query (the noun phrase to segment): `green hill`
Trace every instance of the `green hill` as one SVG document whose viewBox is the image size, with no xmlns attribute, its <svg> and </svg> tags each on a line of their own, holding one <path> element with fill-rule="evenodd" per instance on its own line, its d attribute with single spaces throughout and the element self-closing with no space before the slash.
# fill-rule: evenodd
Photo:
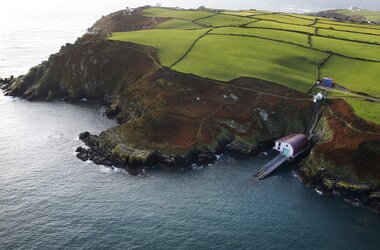
<svg viewBox="0 0 380 250">
<path fill-rule="evenodd" d="M 366 101 L 365 95 L 380 99 L 379 83 L 380 61 L 380 26 L 339 22 L 324 18 L 282 13 L 273 13 L 257 11 L 225 12 L 212 12 L 193 10 L 179 10 L 164 8 L 152 8 L 144 10 L 145 15 L 151 17 L 167 17 L 168 19 L 157 26 L 152 30 L 113 33 L 109 39 L 132 42 L 157 48 L 161 64 L 180 72 L 195 74 L 205 78 L 227 81 L 241 77 L 253 77 L 269 81 L 306 93 L 313 87 L 315 81 L 323 77 L 331 77 L 341 86 L 352 92 L 361 92 L 361 97 L 354 102 L 347 98 L 358 115 L 372 122 L 380 123 L 380 110 L 367 112 L 370 106 Z"/>
</svg>

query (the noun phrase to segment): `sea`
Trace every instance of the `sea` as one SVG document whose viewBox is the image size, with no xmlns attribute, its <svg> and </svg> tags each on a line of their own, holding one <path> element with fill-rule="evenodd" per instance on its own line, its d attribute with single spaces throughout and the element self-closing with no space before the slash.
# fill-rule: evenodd
<svg viewBox="0 0 380 250">
<path fill-rule="evenodd" d="M 218 161 L 207 167 L 195 167 L 190 170 L 168 170 L 156 168 L 149 171 L 149 176 L 141 177 L 129 175 L 125 170 L 96 165 L 90 162 L 82 162 L 75 157 L 75 148 L 82 145 L 77 135 L 85 130 L 95 134 L 116 125 L 115 121 L 102 116 L 101 107 L 93 103 L 70 104 L 61 101 L 51 102 L 31 102 L 18 98 L 6 97 L 0 91 L 0 249 L 380 249 L 380 216 L 362 207 L 349 205 L 343 198 L 328 196 L 300 182 L 294 171 L 295 165 L 286 165 L 262 182 L 252 177 L 274 154 L 246 159 L 237 159 L 222 155 Z M 50 1 L 41 0 L 29 1 L 0 1 L 0 77 L 24 74 L 33 66 L 45 60 L 67 42 L 73 42 L 101 16 L 124 7 L 153 4 L 148 1 L 105 1 L 64 0 Z M 194 1 L 194 5 L 209 5 L 220 8 L 247 8 L 248 4 L 262 1 Z M 190 3 L 180 1 L 161 1 L 169 6 Z M 314 7 L 302 5 L 302 9 L 310 9 Z M 277 8 L 268 4 L 267 9 Z"/>
</svg>

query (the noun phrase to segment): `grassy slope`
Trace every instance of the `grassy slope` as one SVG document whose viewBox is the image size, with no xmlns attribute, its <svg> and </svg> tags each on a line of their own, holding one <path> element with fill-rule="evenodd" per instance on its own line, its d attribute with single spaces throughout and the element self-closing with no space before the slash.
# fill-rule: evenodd
<svg viewBox="0 0 380 250">
<path fill-rule="evenodd" d="M 297 44 L 308 47 L 308 36 L 305 34 L 296 33 L 283 31 L 281 30 L 272 30 L 256 28 L 249 29 L 245 28 L 241 28 L 225 27 L 226 28 L 221 28 L 213 30 L 211 33 L 218 34 L 236 34 L 257 36 L 271 39 L 283 41 Z"/>
<path fill-rule="evenodd" d="M 345 41 L 341 40 L 322 37 L 313 36 L 312 40 L 312 44 L 313 48 L 325 51 L 330 51 L 350 57 L 365 59 L 380 61 L 380 45 L 363 44 L 365 43 Z"/>
<path fill-rule="evenodd" d="M 313 34 L 315 33 L 315 28 L 313 27 L 304 26 L 300 25 L 288 24 L 273 22 L 271 21 L 261 20 L 250 24 L 246 26 L 249 27 L 259 27 L 266 28 L 281 29 L 283 30 L 298 31 Z"/>
<path fill-rule="evenodd" d="M 266 11 L 262 11 L 258 10 L 254 11 L 246 10 L 248 11 L 225 11 L 221 13 L 226 14 L 232 15 L 241 16 L 245 17 L 255 15 L 269 13 Z"/>
<path fill-rule="evenodd" d="M 380 44 L 380 36 L 375 35 L 371 35 L 355 33 L 342 31 L 338 31 L 329 29 L 319 29 L 318 32 L 319 35 L 327 36 L 332 37 L 346 39 L 352 40 L 365 42 L 376 43 Z"/>
<path fill-rule="evenodd" d="M 203 28 L 202 26 L 191 21 L 184 20 L 180 19 L 170 19 L 156 26 L 155 29 L 181 29 L 185 30 L 194 29 L 198 29 Z"/>
<path fill-rule="evenodd" d="M 253 19 L 235 16 L 222 14 L 219 14 L 214 16 L 207 18 L 199 20 L 197 22 L 204 25 L 216 27 L 225 26 L 237 26 L 248 23 L 254 21 Z"/>
<path fill-rule="evenodd" d="M 198 11 L 180 10 L 176 10 L 164 8 L 149 8 L 145 10 L 144 11 L 146 16 L 157 17 L 170 17 L 182 19 L 193 20 L 206 17 L 211 15 L 214 14 L 206 11 Z"/>
<path fill-rule="evenodd" d="M 145 30 L 133 32 L 117 32 L 113 33 L 110 39 L 113 40 L 127 41 L 157 48 L 161 64 L 165 66 L 170 66 L 174 63 L 188 50 L 191 45 L 196 39 L 207 31 L 207 29 L 203 29 L 201 30 L 193 30 L 189 31 L 183 30 Z"/>
<path fill-rule="evenodd" d="M 307 20 L 291 16 L 284 15 L 278 14 L 269 14 L 265 15 L 255 15 L 254 18 L 265 20 L 269 20 L 274 21 L 287 23 L 292 24 L 305 25 L 309 25 L 313 24 L 313 20 Z"/>
<path fill-rule="evenodd" d="M 352 107 L 355 113 L 357 114 L 366 120 L 367 120 L 374 123 L 380 124 L 380 103 L 378 102 L 373 102 L 364 100 L 356 99 L 346 99 L 346 100 Z"/>
<path fill-rule="evenodd" d="M 370 26 L 370 25 L 365 26 L 361 25 L 360 26 L 352 25 L 342 25 L 341 23 L 337 22 L 333 22 L 329 23 L 325 22 L 320 22 L 313 26 L 318 27 L 329 29 L 341 30 L 346 31 L 351 31 L 376 35 L 380 35 L 380 30 L 378 29 L 373 28 L 372 29 L 373 25 Z"/>
<path fill-rule="evenodd" d="M 347 88 L 352 91 L 359 92 L 367 93 L 370 95 L 380 98 L 380 86 L 379 82 L 380 76 L 380 63 L 372 62 L 365 62 L 341 57 L 337 56 L 332 56 L 328 61 L 321 69 L 322 75 L 333 78 L 337 83 Z"/>
<path fill-rule="evenodd" d="M 226 81 L 241 77 L 241 76 L 254 77 L 274 82 L 304 92 L 312 85 L 315 79 L 315 68 L 328 54 L 309 50 L 301 47 L 257 38 L 253 38 L 229 36 L 210 36 L 205 37 L 199 41 L 185 59 L 173 68 L 181 72 L 192 73 L 204 77 Z"/>
</svg>

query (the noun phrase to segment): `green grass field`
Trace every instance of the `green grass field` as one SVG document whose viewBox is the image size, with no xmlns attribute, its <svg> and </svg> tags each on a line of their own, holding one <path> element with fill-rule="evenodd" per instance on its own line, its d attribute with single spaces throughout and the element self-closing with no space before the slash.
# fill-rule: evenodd
<svg viewBox="0 0 380 250">
<path fill-rule="evenodd" d="M 380 124 L 380 104 L 379 102 L 375 102 L 357 99 L 345 99 L 352 107 L 355 113 L 360 117 L 371 122 L 378 124 Z"/>
<path fill-rule="evenodd" d="M 185 30 L 146 30 L 131 32 L 117 32 L 113 33 L 109 39 L 111 40 L 126 41 L 140 44 L 148 46 L 154 47 L 158 50 L 158 54 L 160 61 L 163 66 L 170 66 L 174 63 L 189 49 L 191 45 L 197 38 L 205 33 L 209 29 L 203 29 L 201 30 L 193 30 L 189 31 Z"/>
<path fill-rule="evenodd" d="M 332 37 L 346 39 L 352 40 L 365 42 L 376 43 L 380 44 L 380 36 L 363 34 L 349 32 L 332 30 L 328 29 L 319 29 L 318 32 L 319 35 Z"/>
<path fill-rule="evenodd" d="M 277 14 L 268 14 L 266 15 L 255 15 L 254 18 L 257 19 L 275 21 L 285 23 L 300 25 L 309 25 L 313 24 L 313 20 L 308 20 L 302 19 L 295 17 L 285 15 Z"/>
<path fill-rule="evenodd" d="M 337 56 L 332 56 L 325 65 L 321 69 L 322 76 L 331 77 L 340 85 L 347 88 L 352 91 L 366 93 L 372 96 L 380 98 L 380 86 L 379 82 L 380 78 L 380 63 L 369 62 L 365 62 L 352 59 L 344 58 Z"/>
<path fill-rule="evenodd" d="M 362 24 L 349 22 L 345 22 L 328 19 L 323 19 L 325 20 L 320 20 L 319 23 L 332 24 L 330 25 L 341 26 L 345 26 L 358 28 L 369 29 L 375 29 L 379 30 L 380 29 L 379 25 L 373 24 Z"/>
<path fill-rule="evenodd" d="M 315 69 L 320 62 L 327 56 L 327 54 L 292 45 L 257 38 L 226 36 L 215 36 L 209 35 L 200 40 L 186 58 L 174 67 L 174 70 L 182 72 L 195 74 L 200 76 L 219 80 L 226 81 L 241 77 L 254 77 L 277 83 L 297 90 L 305 93 L 315 80 Z"/>
<path fill-rule="evenodd" d="M 325 51 L 329 51 L 350 57 L 365 59 L 372 60 L 380 61 L 380 45 L 374 45 L 357 42 L 344 41 L 342 40 L 322 37 L 314 36 L 312 38 L 312 47 L 321 50 Z"/>
<path fill-rule="evenodd" d="M 279 30 L 272 30 L 256 28 L 238 28 L 226 27 L 224 28 L 219 28 L 212 31 L 211 34 L 230 34 L 241 35 L 256 36 L 275 40 L 287 42 L 301 45 L 307 47 L 308 45 L 308 36 L 305 34 L 290 32 Z"/>
<path fill-rule="evenodd" d="M 204 28 L 204 27 L 191 21 L 179 19 L 170 19 L 156 26 L 155 29 L 179 29 L 186 30 L 195 29 L 199 29 Z"/>
<path fill-rule="evenodd" d="M 158 50 L 158 55 L 161 65 L 170 67 L 182 57 L 184 58 L 172 68 L 178 71 L 198 75 L 206 78 L 227 81 L 241 77 L 253 77 L 273 82 L 306 93 L 316 79 L 316 72 L 319 64 L 330 54 L 335 53 L 319 71 L 320 77 L 331 77 L 337 83 L 353 92 L 360 92 L 380 99 L 380 62 L 371 62 L 367 60 L 380 61 L 380 45 L 374 44 L 380 42 L 380 25 L 371 25 L 344 23 L 320 17 L 317 24 L 313 25 L 314 17 L 292 14 L 273 13 L 258 11 L 228 11 L 216 15 L 212 12 L 202 11 L 189 11 L 160 8 L 150 8 L 145 10 L 145 15 L 153 17 L 172 17 L 167 21 L 159 24 L 155 29 L 132 32 L 113 33 L 109 39 L 114 40 L 126 41 L 154 47 Z M 374 104 L 357 98 L 351 94 L 342 96 L 338 93 L 335 98 L 344 98 L 351 104 L 358 115 L 370 121 L 380 124 L 379 104 Z M 206 25 L 214 28 L 210 33 L 197 40 L 209 30 L 201 25 Z M 320 27 L 318 36 L 314 34 L 316 27 Z M 311 48 L 309 48 L 309 33 L 311 37 Z M 252 22 L 245 27 L 240 25 Z M 334 98 L 335 92 L 328 96 Z"/>
<path fill-rule="evenodd" d="M 266 12 L 256 11 L 223 11 L 222 14 L 233 15 L 245 17 L 250 16 L 257 14 L 262 14 Z"/>
<path fill-rule="evenodd" d="M 145 10 L 144 9 L 145 16 L 158 17 L 169 17 L 182 19 L 193 20 L 206 17 L 211 15 L 214 14 L 206 11 L 201 11 L 193 10 L 195 11 L 185 10 L 177 10 L 165 8 L 149 8 Z"/>
<path fill-rule="evenodd" d="M 214 16 L 199 20 L 197 22 L 203 25 L 212 26 L 212 27 L 227 26 L 237 26 L 245 24 L 254 21 L 254 19 L 247 18 L 229 15 L 221 14 L 219 14 Z"/>
<path fill-rule="evenodd" d="M 358 26 L 338 25 L 330 23 L 320 22 L 315 25 L 312 26 L 317 27 L 335 30 L 349 31 L 361 33 L 371 34 L 376 35 L 380 35 L 380 30 L 372 28 L 372 24 L 371 26 Z M 336 23 L 338 22 L 333 22 Z"/>
<path fill-rule="evenodd" d="M 248 25 L 246 26 L 249 27 L 256 27 L 277 29 L 293 31 L 297 31 L 311 34 L 315 34 L 315 28 L 313 27 L 305 26 L 301 25 L 297 25 L 289 24 L 279 23 L 271 21 L 260 20 L 260 21 L 255 22 Z"/>
</svg>

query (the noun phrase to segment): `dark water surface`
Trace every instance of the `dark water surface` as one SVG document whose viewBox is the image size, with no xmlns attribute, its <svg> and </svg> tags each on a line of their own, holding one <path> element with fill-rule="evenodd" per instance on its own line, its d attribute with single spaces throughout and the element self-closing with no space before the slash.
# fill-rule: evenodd
<svg viewBox="0 0 380 250">
<path fill-rule="evenodd" d="M 259 183 L 251 177 L 270 157 L 259 157 L 246 160 L 236 160 L 226 157 L 209 167 L 190 171 L 177 171 L 153 170 L 148 178 L 133 177 L 121 170 L 114 170 L 80 161 L 75 157 L 74 150 L 82 143 L 76 139 L 79 133 L 87 130 L 95 134 L 115 124 L 114 122 L 101 116 L 99 107 L 89 104 L 73 105 L 61 102 L 48 103 L 32 102 L 5 97 L 0 93 L 0 249 L 51 249 L 74 248 L 97 249 L 101 248 L 128 249 L 251 249 L 378 249 L 380 241 L 380 216 L 361 208 L 351 207 L 339 199 L 319 195 L 312 189 L 306 187 L 295 178 L 290 167 L 283 168 L 273 176 Z M 64 5 L 64 1 L 44 1 L 51 4 L 43 7 L 30 4 L 35 1 L 26 1 L 30 6 L 17 5 L 18 0 L 5 12 L 2 5 L 10 1 L 1 1 L 0 30 L 0 77 L 26 73 L 28 68 L 45 59 L 66 42 L 72 42 L 101 15 L 122 7 L 119 1 L 99 1 L 104 5 Z"/>
</svg>

